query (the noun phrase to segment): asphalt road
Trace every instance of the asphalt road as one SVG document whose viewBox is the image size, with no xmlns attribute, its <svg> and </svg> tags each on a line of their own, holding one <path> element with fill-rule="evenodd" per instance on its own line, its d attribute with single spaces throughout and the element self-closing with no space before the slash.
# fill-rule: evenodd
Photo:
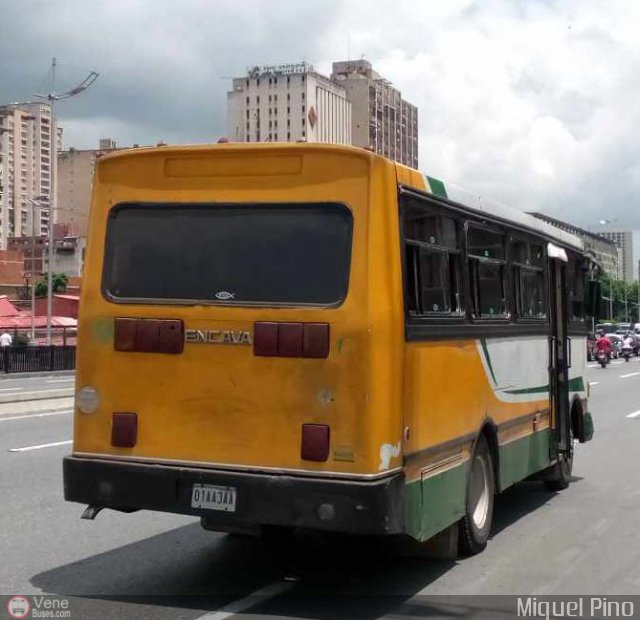
<svg viewBox="0 0 640 620">
<path fill-rule="evenodd" d="M 492 594 L 640 594 L 640 483 L 640 412 L 640 369 L 639 357 L 628 362 L 614 362 L 607 368 L 590 367 L 588 373 L 596 431 L 593 442 L 577 446 L 572 486 L 559 494 L 546 491 L 540 482 L 520 483 L 497 499 L 493 537 L 483 554 L 457 562 L 402 558 L 374 540 L 344 539 L 308 539 L 284 546 L 203 531 L 194 518 L 141 512 L 129 515 L 104 510 L 94 522 L 80 520 L 82 506 L 62 501 L 61 459 L 70 449 L 72 412 L 51 411 L 49 415 L 0 416 L 0 594 L 48 593 L 70 596 L 76 618 L 186 619 L 222 620 L 244 610 L 242 617 L 329 618 L 364 618 L 463 615 L 470 618 L 501 618 L 500 603 L 489 599 L 438 599 L 436 595 Z"/>
<path fill-rule="evenodd" d="M 75 374 L 47 374 L 40 376 L 21 377 L 20 375 L 0 375 L 0 396 L 15 396 L 20 395 L 26 392 L 31 392 L 64 388 L 73 388 L 75 380 Z"/>
</svg>

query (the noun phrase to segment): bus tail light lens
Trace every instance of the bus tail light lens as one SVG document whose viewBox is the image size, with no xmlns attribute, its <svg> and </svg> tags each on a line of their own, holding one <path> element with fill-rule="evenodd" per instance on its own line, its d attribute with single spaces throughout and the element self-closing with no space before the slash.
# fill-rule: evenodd
<svg viewBox="0 0 640 620">
<path fill-rule="evenodd" d="M 302 424 L 302 430 L 301 453 L 301 459 L 310 461 L 323 462 L 327 461 L 329 455 L 330 441 L 330 426 L 322 424 Z"/>
<path fill-rule="evenodd" d="M 304 323 L 303 348 L 303 357 L 318 358 L 327 358 L 329 351 L 329 323 Z"/>
<path fill-rule="evenodd" d="M 330 327 L 328 323 L 299 323 L 255 322 L 254 327 L 254 355 L 259 356 L 320 358 L 327 358 L 329 353 L 330 333 Z"/>
<path fill-rule="evenodd" d="M 286 357 L 301 357 L 303 348 L 303 323 L 278 323 L 278 355 Z"/>
<path fill-rule="evenodd" d="M 130 448 L 135 446 L 137 441 L 137 413 L 119 413 L 112 413 L 112 426 L 111 445 L 115 447 Z"/>
<path fill-rule="evenodd" d="M 254 354 L 258 356 L 278 356 L 278 324 L 273 322 L 259 322 L 254 324 Z"/>
</svg>

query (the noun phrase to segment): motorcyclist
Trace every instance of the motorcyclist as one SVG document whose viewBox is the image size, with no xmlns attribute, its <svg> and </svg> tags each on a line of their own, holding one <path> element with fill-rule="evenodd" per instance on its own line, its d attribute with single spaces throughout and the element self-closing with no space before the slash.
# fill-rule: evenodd
<svg viewBox="0 0 640 620">
<path fill-rule="evenodd" d="M 608 360 L 612 359 L 611 358 L 612 346 L 611 340 L 604 335 L 601 331 L 598 335 L 596 342 L 596 348 L 598 353 L 603 352 L 606 354 Z"/>
<path fill-rule="evenodd" d="M 623 340 L 622 347 L 623 353 L 628 352 L 630 355 L 634 347 L 635 342 L 630 333 L 631 332 L 626 332 L 626 333 Z"/>
</svg>

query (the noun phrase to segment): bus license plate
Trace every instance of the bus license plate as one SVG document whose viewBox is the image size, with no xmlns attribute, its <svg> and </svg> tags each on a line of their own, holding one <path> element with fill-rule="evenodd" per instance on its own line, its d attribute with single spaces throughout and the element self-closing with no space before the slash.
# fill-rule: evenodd
<svg viewBox="0 0 640 620">
<path fill-rule="evenodd" d="M 232 487 L 216 486 L 200 484 L 194 484 L 192 490 L 191 507 L 196 508 L 231 512 L 235 512 L 236 506 L 236 488 Z"/>
</svg>

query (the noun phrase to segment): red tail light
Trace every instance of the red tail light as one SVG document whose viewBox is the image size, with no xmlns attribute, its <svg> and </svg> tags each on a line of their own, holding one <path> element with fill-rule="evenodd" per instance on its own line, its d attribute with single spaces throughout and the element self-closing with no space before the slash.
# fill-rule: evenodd
<svg viewBox="0 0 640 620">
<path fill-rule="evenodd" d="M 114 326 L 114 347 L 115 351 L 168 353 L 177 354 L 182 353 L 184 346 L 184 327 L 183 320 L 121 318 L 116 318 Z"/>
<path fill-rule="evenodd" d="M 329 455 L 330 441 L 330 426 L 321 424 L 302 424 L 301 459 L 310 461 L 323 462 L 327 461 Z"/>
<path fill-rule="evenodd" d="M 137 441 L 137 413 L 112 413 L 112 424 L 111 445 L 115 447 L 131 448 L 135 446 Z"/>
<path fill-rule="evenodd" d="M 255 322 L 254 327 L 253 349 L 255 355 L 260 356 L 327 358 L 329 353 L 330 337 L 330 327 L 328 323 L 299 323 Z"/>
</svg>

